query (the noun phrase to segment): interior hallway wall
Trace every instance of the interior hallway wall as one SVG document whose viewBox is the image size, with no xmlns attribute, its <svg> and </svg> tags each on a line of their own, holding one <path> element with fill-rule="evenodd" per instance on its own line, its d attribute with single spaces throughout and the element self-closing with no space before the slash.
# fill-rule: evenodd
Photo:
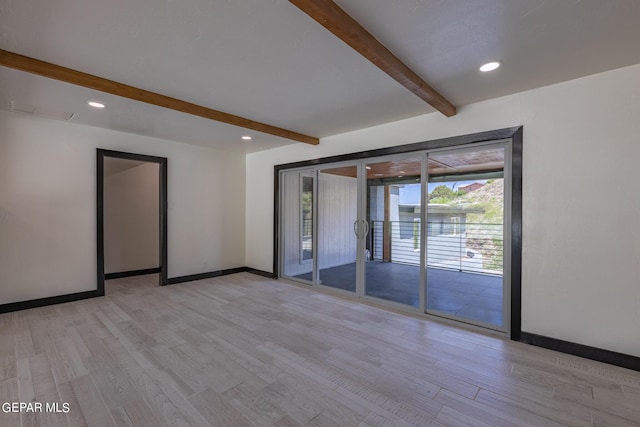
<svg viewBox="0 0 640 427">
<path fill-rule="evenodd" d="M 111 157 L 105 157 L 104 192 L 104 242 L 105 274 L 156 268 L 160 266 L 159 253 L 159 220 L 160 211 L 159 200 L 159 163 L 142 163 L 130 160 Z"/>
</svg>

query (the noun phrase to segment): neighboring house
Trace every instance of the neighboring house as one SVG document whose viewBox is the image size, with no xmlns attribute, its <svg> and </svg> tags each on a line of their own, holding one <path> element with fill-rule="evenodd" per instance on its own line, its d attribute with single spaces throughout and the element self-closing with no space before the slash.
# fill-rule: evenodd
<svg viewBox="0 0 640 427">
<path fill-rule="evenodd" d="M 483 213 L 484 209 L 459 205 L 429 204 L 427 214 L 428 235 L 432 244 L 427 254 L 429 265 L 449 268 L 454 267 L 467 270 L 482 270 L 482 255 L 466 247 L 466 239 L 464 235 L 466 228 L 466 216 L 470 213 Z M 419 252 L 419 235 L 421 210 L 419 205 L 409 204 L 396 204 L 390 208 L 398 212 L 398 220 L 391 220 L 391 259 L 396 262 L 416 265 L 420 265 Z M 375 221 L 371 245 L 373 249 L 372 259 L 382 259 L 384 221 Z"/>
<path fill-rule="evenodd" d="M 459 191 L 463 191 L 468 193 L 476 190 L 482 188 L 485 184 L 479 182 L 475 182 L 464 186 L 459 186 L 458 189 Z"/>
<path fill-rule="evenodd" d="M 427 212 L 428 235 L 455 235 L 464 233 L 466 224 L 466 216 L 470 213 L 484 213 L 484 209 L 460 205 L 429 204 Z M 400 234 L 401 238 L 407 238 L 413 236 L 413 226 L 409 223 L 420 220 L 420 205 L 399 205 Z"/>
</svg>

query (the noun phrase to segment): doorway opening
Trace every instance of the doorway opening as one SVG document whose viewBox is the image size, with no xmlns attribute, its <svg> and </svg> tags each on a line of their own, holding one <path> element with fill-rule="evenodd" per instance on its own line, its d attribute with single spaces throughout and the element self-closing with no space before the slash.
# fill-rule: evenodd
<svg viewBox="0 0 640 427">
<path fill-rule="evenodd" d="M 167 285 L 167 158 L 99 149 L 97 153 L 97 283 L 99 292 L 104 296 L 104 281 L 111 279 L 152 274 L 158 274 L 158 285 Z"/>
</svg>

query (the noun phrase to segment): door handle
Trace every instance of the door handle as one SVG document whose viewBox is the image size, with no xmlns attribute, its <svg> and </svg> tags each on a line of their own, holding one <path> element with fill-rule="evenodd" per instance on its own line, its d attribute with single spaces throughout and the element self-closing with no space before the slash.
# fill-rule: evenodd
<svg viewBox="0 0 640 427">
<path fill-rule="evenodd" d="M 354 233 L 358 239 L 365 237 L 369 234 L 370 228 L 370 227 L 369 223 L 365 220 L 355 220 L 354 223 Z M 362 235 L 361 232 L 363 231 L 361 226 L 360 225 L 360 224 L 364 225 L 364 232 Z"/>
</svg>

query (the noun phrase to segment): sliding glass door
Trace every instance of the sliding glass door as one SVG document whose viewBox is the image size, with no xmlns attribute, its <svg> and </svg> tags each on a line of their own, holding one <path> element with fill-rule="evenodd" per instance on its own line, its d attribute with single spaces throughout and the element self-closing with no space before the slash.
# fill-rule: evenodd
<svg viewBox="0 0 640 427">
<path fill-rule="evenodd" d="M 315 171 L 311 170 L 286 172 L 280 176 L 283 197 L 280 202 L 282 236 L 281 240 L 283 249 L 281 254 L 282 264 L 281 270 L 283 275 L 307 282 L 312 282 L 313 278 L 315 251 L 314 236 L 315 220 Z"/>
<path fill-rule="evenodd" d="M 505 144 L 428 153 L 427 252 L 426 287 L 427 291 L 426 312 L 500 330 L 504 329 L 507 306 L 506 302 L 505 269 L 505 196 L 505 159 L 507 152 Z"/>
<path fill-rule="evenodd" d="M 360 172 L 362 165 L 353 163 L 306 170 L 287 171 L 281 174 L 280 179 L 283 194 L 280 200 L 281 256 L 281 270 L 284 277 L 318 286 L 328 287 L 341 291 L 355 293 L 361 288 L 362 266 L 364 259 L 364 243 L 368 230 L 368 225 L 362 217 Z"/>
<path fill-rule="evenodd" d="M 358 165 L 353 164 L 341 166 L 318 169 L 318 273 L 317 284 L 355 293 L 357 284 L 358 256 L 359 238 L 364 231 L 358 216 L 358 202 L 359 198 L 358 183 Z"/>
<path fill-rule="evenodd" d="M 424 312 L 498 330 L 507 330 L 509 311 L 509 259 L 509 219 L 505 207 L 510 206 L 510 146 L 507 141 L 453 149 L 443 149 L 374 158 L 368 160 L 326 164 L 306 169 L 281 172 L 280 178 L 281 276 L 295 280 L 418 312 Z"/>
<path fill-rule="evenodd" d="M 418 309 L 421 305 L 421 263 L 422 173 L 423 155 L 389 158 L 367 163 L 365 167 L 366 173 L 367 220 L 371 227 L 367 242 L 365 296 L 380 299 Z"/>
</svg>

